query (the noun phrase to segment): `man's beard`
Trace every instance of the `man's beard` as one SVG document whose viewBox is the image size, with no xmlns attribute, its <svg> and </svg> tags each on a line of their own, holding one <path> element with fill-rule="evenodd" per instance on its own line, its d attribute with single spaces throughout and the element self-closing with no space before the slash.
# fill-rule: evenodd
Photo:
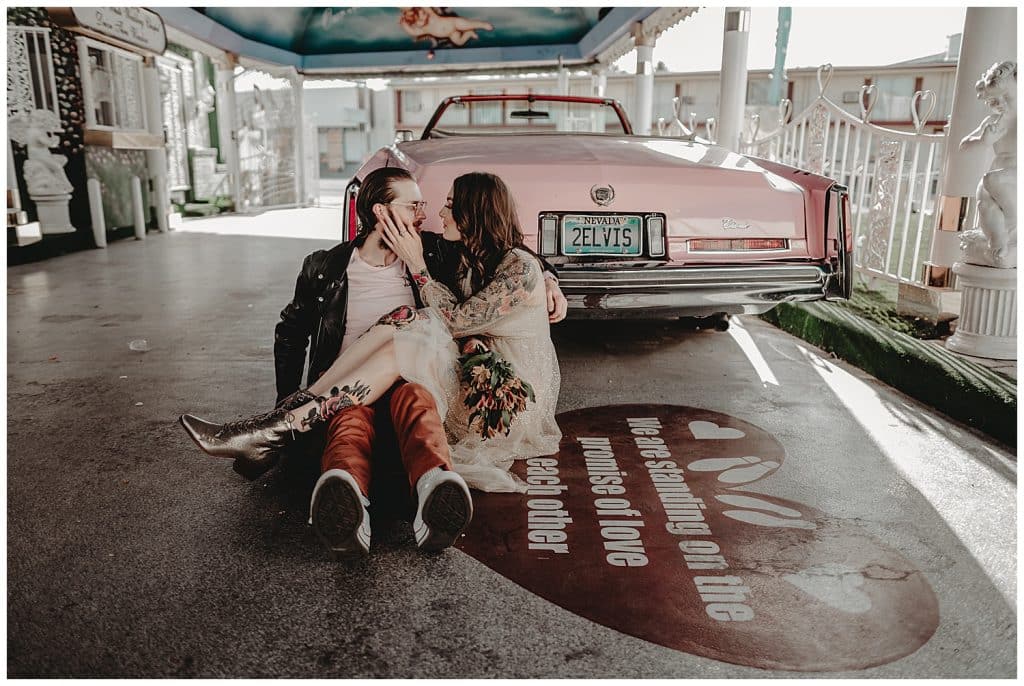
<svg viewBox="0 0 1024 686">
<path fill-rule="evenodd" d="M 388 246 L 383 237 L 379 232 L 377 238 L 379 248 L 388 253 L 392 253 L 393 255 L 393 250 Z M 421 228 L 422 222 L 415 222 L 412 227 L 418 234 Z"/>
</svg>

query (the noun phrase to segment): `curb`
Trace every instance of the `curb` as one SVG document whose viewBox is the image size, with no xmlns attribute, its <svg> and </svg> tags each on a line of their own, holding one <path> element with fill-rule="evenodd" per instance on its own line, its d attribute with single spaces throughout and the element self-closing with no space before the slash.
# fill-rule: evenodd
<svg viewBox="0 0 1024 686">
<path fill-rule="evenodd" d="M 822 301 L 802 304 L 783 303 L 759 317 L 787 332 L 829 352 L 915 399 L 1012 447 L 1016 447 L 1016 422 L 1017 394 L 1016 381 L 935 345 L 883 327 L 859 317 L 840 305 Z"/>
</svg>

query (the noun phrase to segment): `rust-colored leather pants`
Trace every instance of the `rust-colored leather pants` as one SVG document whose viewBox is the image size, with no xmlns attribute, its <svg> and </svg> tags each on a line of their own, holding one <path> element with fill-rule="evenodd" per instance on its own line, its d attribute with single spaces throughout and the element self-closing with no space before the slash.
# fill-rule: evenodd
<svg viewBox="0 0 1024 686">
<path fill-rule="evenodd" d="M 412 490 L 421 476 L 434 467 L 451 468 L 450 454 L 442 421 L 433 398 L 423 386 L 413 383 L 401 383 L 392 390 L 388 404 L 388 396 L 370 406 L 359 406 L 347 409 L 334 416 L 328 426 L 325 446 L 321 461 L 322 472 L 336 468 L 345 470 L 353 475 L 365 496 L 370 493 L 372 454 L 378 438 L 374 420 L 376 412 L 389 411 L 400 454 Z"/>
</svg>

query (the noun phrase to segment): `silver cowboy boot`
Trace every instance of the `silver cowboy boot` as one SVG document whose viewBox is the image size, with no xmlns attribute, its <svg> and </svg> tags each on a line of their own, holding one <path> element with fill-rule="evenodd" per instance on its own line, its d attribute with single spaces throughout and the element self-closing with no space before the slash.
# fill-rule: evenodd
<svg viewBox="0 0 1024 686">
<path fill-rule="evenodd" d="M 187 414 L 180 417 L 180 422 L 194 442 L 205 452 L 210 455 L 234 460 L 233 470 L 251 480 L 257 478 L 277 464 L 281 452 L 294 433 L 292 410 L 316 399 L 311 393 L 300 390 L 287 397 L 272 411 L 239 421 L 217 424 Z"/>
</svg>

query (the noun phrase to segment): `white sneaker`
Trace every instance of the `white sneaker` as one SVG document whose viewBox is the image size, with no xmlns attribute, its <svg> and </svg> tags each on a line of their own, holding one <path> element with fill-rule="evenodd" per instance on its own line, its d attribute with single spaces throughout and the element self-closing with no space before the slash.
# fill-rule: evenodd
<svg viewBox="0 0 1024 686">
<path fill-rule="evenodd" d="M 355 479 L 349 472 L 341 469 L 330 469 L 322 474 L 315 485 L 311 500 L 309 523 L 313 525 L 315 533 L 328 549 L 337 554 L 365 556 L 369 553 L 371 530 L 368 510 L 369 500 L 363 496 Z"/>
<path fill-rule="evenodd" d="M 437 467 L 424 474 L 417 482 L 416 487 L 418 505 L 413 525 L 417 546 L 426 551 L 436 552 L 452 545 L 469 524 L 473 513 L 472 501 L 468 487 L 463 478 L 456 473 Z"/>
</svg>

